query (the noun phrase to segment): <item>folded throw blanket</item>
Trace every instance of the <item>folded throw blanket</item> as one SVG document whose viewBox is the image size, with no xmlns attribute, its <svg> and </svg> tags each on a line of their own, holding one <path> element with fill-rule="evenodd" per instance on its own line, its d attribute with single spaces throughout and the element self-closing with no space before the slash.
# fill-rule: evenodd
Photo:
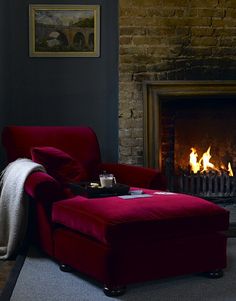
<svg viewBox="0 0 236 301">
<path fill-rule="evenodd" d="M 0 207 L 0 259 L 6 259 L 10 257 L 16 250 L 25 235 L 28 217 L 28 204 L 26 198 L 23 199 L 24 193 L 24 184 L 29 174 L 35 171 L 39 171 L 46 172 L 43 166 L 25 158 L 15 160 L 11 163 L 2 171 L 1 175 L 1 179 L 0 186 L 1 184 Z"/>
</svg>

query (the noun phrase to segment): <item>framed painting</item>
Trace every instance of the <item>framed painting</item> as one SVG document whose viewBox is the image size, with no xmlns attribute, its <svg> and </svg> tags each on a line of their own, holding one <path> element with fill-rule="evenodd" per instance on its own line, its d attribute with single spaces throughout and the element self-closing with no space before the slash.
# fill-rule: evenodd
<svg viewBox="0 0 236 301">
<path fill-rule="evenodd" d="M 100 57 L 100 5 L 55 5 L 29 4 L 29 53 L 30 57 Z"/>
</svg>

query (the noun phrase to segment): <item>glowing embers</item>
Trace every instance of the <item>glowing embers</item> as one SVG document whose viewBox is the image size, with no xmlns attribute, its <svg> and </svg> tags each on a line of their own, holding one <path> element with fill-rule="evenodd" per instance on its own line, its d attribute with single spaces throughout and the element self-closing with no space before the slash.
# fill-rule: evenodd
<svg viewBox="0 0 236 301">
<path fill-rule="evenodd" d="M 212 157 L 210 153 L 211 147 L 208 147 L 207 151 L 205 153 L 204 152 L 202 156 L 198 161 L 198 155 L 196 149 L 192 147 L 191 150 L 191 152 L 189 156 L 189 163 L 191 171 L 196 174 L 196 173 L 201 172 L 201 173 L 205 172 L 214 171 L 220 173 L 218 174 L 222 174 L 222 172 L 226 172 L 229 176 L 233 176 L 233 172 L 230 161 L 229 163 L 228 161 L 227 168 L 222 163 L 220 167 L 216 167 L 210 160 Z"/>
</svg>

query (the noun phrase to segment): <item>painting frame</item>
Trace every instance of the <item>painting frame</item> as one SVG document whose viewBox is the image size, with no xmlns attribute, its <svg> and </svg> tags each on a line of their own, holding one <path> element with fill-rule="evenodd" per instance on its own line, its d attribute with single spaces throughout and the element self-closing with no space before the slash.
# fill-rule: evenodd
<svg viewBox="0 0 236 301">
<path fill-rule="evenodd" d="M 100 57 L 100 5 L 95 5 L 49 4 L 29 4 L 29 57 Z"/>
</svg>

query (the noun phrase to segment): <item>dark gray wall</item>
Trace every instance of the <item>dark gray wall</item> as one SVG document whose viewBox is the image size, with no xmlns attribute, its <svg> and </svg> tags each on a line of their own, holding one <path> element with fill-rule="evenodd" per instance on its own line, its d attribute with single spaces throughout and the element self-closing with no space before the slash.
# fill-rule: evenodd
<svg viewBox="0 0 236 301">
<path fill-rule="evenodd" d="M 67 4 L 101 4 L 101 54 L 99 58 L 30 58 L 28 48 L 28 7 L 29 3 L 55 4 L 55 1 L 35 1 L 3 0 L 1 4 L 9 7 L 4 7 L 3 19 L 6 25 L 4 31 L 4 46 L 0 53 L 1 57 L 1 62 L 4 66 L 4 80 L 1 72 L 1 86 L 5 85 L 5 89 L 1 91 L 1 127 L 8 124 L 23 125 L 87 125 L 92 127 L 98 136 L 101 147 L 102 156 L 105 161 L 116 161 L 118 156 L 118 0 L 82 1 L 66 1 Z M 65 4 L 65 1 L 56 0 L 57 4 Z"/>
<path fill-rule="evenodd" d="M 3 1 L 0 1 L 0 35 L 1 39 L 0 48 L 0 103 L 1 107 L 0 114 L 0 125 L 2 124 L 3 120 L 3 104 L 5 96 L 6 90 L 6 85 L 7 79 L 6 81 L 7 75 L 7 60 L 6 56 L 7 50 L 7 29 L 6 25 L 4 21 L 4 16 L 7 9 L 7 2 Z"/>
</svg>

